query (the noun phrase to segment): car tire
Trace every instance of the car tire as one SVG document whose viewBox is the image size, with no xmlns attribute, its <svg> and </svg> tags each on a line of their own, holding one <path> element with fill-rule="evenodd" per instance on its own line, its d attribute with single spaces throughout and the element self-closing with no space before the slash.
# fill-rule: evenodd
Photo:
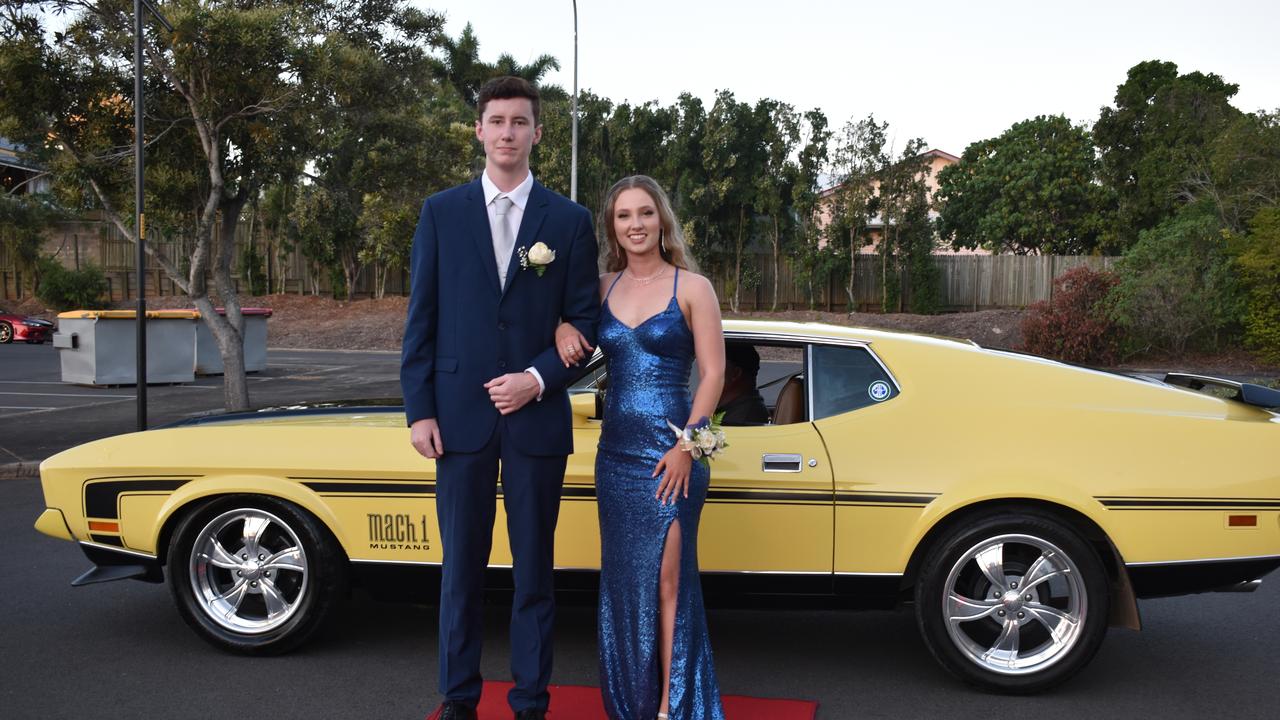
<svg viewBox="0 0 1280 720">
<path fill-rule="evenodd" d="M 0 344 L 7 344 L 12 342 L 14 334 L 12 325 L 7 322 L 0 321 Z"/>
<path fill-rule="evenodd" d="M 1042 691 L 1066 680 L 1086 665 L 1098 651 L 1107 630 L 1110 598 L 1107 573 L 1095 549 L 1068 525 L 1049 514 L 1027 509 L 986 515 L 950 528 L 933 544 L 924 561 L 915 590 L 916 619 L 922 638 L 933 656 L 944 668 L 965 682 L 989 691 L 1013 694 L 1027 694 Z"/>
<path fill-rule="evenodd" d="M 173 534 L 167 559 L 168 583 L 183 619 L 203 638 L 218 648 L 251 655 L 272 655 L 287 652 L 309 640 L 347 593 L 347 561 L 344 552 L 325 526 L 295 504 L 273 498 L 257 496 L 231 496 L 203 507 L 181 519 Z"/>
</svg>

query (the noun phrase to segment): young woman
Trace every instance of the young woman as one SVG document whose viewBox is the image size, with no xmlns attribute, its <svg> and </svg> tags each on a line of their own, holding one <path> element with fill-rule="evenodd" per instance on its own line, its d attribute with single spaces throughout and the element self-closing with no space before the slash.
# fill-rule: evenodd
<svg viewBox="0 0 1280 720">
<path fill-rule="evenodd" d="M 602 565 L 599 604 L 599 644 L 602 692 L 609 717 L 619 720 L 721 720 L 723 715 L 707 632 L 697 562 L 697 524 L 709 485 L 710 470 L 682 448 L 667 422 L 682 429 L 713 414 L 723 386 L 725 361 L 719 304 L 709 280 L 697 273 L 665 193 L 651 177 L 632 176 L 615 183 L 607 197 L 602 218 L 607 239 L 606 272 L 599 280 L 602 303 L 598 339 L 608 360 L 609 381 L 596 466 L 597 495 L 602 542 Z M 592 349 L 572 326 L 565 323 L 557 333 L 557 346 L 566 365 L 583 360 Z M 696 396 L 690 397 L 689 376 L 696 359 L 700 380 Z"/>
</svg>

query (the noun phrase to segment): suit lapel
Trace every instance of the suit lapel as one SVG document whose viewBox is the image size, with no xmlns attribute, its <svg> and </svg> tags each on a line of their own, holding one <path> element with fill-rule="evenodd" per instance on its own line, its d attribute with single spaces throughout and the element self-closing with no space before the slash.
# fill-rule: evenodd
<svg viewBox="0 0 1280 720">
<path fill-rule="evenodd" d="M 526 249 L 534 243 L 541 226 L 546 216 L 548 201 L 547 191 L 535 180 L 526 204 L 508 267 L 506 276 L 508 280 L 503 291 L 503 298 L 516 281 L 518 277 L 524 274 L 520 265 L 520 252 L 522 248 Z"/>
<path fill-rule="evenodd" d="M 499 294 L 501 290 L 498 280 L 491 228 L 484 198 L 484 190 L 481 182 L 478 178 L 470 184 L 467 194 L 467 222 L 473 243 L 479 254 L 482 268 L 486 269 L 485 274 L 494 293 Z"/>
</svg>

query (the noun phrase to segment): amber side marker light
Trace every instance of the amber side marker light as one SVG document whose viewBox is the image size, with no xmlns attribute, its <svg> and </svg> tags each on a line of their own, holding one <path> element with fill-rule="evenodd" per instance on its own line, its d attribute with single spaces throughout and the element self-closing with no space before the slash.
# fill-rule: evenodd
<svg viewBox="0 0 1280 720">
<path fill-rule="evenodd" d="M 115 522 L 93 521 L 89 521 L 88 525 L 91 531 L 119 533 L 119 524 Z"/>
<path fill-rule="evenodd" d="M 1228 527 L 1257 527 L 1257 515 L 1228 515 Z"/>
</svg>

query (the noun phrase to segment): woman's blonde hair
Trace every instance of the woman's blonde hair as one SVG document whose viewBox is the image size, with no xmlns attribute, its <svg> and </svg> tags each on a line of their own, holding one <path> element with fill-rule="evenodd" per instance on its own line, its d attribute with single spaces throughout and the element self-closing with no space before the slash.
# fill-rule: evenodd
<svg viewBox="0 0 1280 720">
<path fill-rule="evenodd" d="M 659 184 L 649 176 L 633 175 L 617 181 L 608 191 L 601 216 L 607 246 L 603 254 L 606 272 L 619 272 L 627 266 L 627 256 L 617 238 L 614 223 L 614 212 L 617 199 L 621 192 L 631 189 L 642 189 L 650 196 L 656 205 L 661 225 L 662 240 L 659 249 L 662 258 L 673 265 L 691 272 L 697 272 L 697 265 L 685 242 L 681 227 L 676 218 L 668 197 Z"/>
</svg>

